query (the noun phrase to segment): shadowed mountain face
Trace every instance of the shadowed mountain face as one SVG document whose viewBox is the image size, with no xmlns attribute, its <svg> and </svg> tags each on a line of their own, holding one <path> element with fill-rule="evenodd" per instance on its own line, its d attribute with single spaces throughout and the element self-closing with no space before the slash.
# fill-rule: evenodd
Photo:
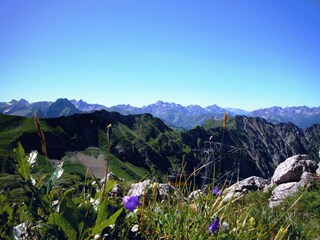
<svg viewBox="0 0 320 240">
<path fill-rule="evenodd" d="M 76 108 L 69 100 L 65 99 L 58 99 L 57 101 L 50 105 L 44 116 L 47 118 L 54 118 L 64 116 L 70 116 L 77 113 L 81 113 L 82 111 Z"/>
<path fill-rule="evenodd" d="M 246 149 L 250 157 L 255 160 L 256 164 L 259 169 L 259 171 L 263 177 L 269 177 L 273 172 L 276 166 L 287 158 L 296 154 L 305 154 L 310 152 L 309 147 L 309 142 L 305 135 L 304 131 L 295 125 L 290 123 L 288 124 L 280 123 L 282 124 L 272 124 L 261 118 L 241 117 L 237 116 L 229 122 L 229 126 L 224 134 L 224 143 L 241 147 Z M 217 128 L 210 128 L 208 121 L 205 127 L 207 131 L 214 135 L 216 134 Z M 219 134 L 218 139 L 223 135 Z"/>
<path fill-rule="evenodd" d="M 278 164 L 294 154 L 309 154 L 313 160 L 318 160 L 318 152 L 320 148 L 320 125 L 315 125 L 305 130 L 301 129 L 290 123 L 272 124 L 261 118 L 243 117 L 238 116 L 228 120 L 226 129 L 221 128 L 221 121 L 208 120 L 202 127 L 198 127 L 188 131 L 178 132 L 170 128 L 159 119 L 149 114 L 133 115 L 124 115 L 114 112 L 107 112 L 103 110 L 84 114 L 77 114 L 67 117 L 44 119 L 40 120 L 46 140 L 48 156 L 54 159 L 61 159 L 67 152 L 82 151 L 89 147 L 97 147 L 106 152 L 107 147 L 107 125 L 112 124 L 111 132 L 109 132 L 112 154 L 122 161 L 145 168 L 154 176 L 159 176 L 176 172 L 180 172 L 185 164 L 184 170 L 188 175 L 199 165 L 204 156 L 195 150 L 204 149 L 205 141 L 223 142 L 224 146 L 235 146 L 246 150 L 247 156 L 243 158 L 226 155 L 222 152 L 217 154 L 224 155 L 220 162 L 222 173 L 235 167 L 240 168 L 240 178 L 256 175 L 269 178 Z M 3 115 L 0 115 L 0 149 L 4 152 L 10 151 L 19 140 L 28 152 L 36 148 L 41 153 L 40 141 L 33 124 L 33 119 Z M 238 164 L 235 166 L 235 158 L 239 158 Z"/>
</svg>

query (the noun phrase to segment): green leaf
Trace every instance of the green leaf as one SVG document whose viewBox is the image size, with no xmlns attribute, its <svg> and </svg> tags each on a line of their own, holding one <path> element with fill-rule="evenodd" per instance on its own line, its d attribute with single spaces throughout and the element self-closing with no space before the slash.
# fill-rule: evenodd
<svg viewBox="0 0 320 240">
<path fill-rule="evenodd" d="M 58 229 L 64 233 L 67 239 L 72 239 L 70 240 L 77 239 L 77 233 L 75 229 L 73 229 L 73 228 L 69 221 L 62 216 L 62 214 L 58 213 L 51 213 L 48 220 L 48 224 L 54 225 L 58 227 Z"/>
<path fill-rule="evenodd" d="M 107 181 L 106 193 L 110 192 L 114 187 L 116 182 L 112 179 L 111 179 Z"/>
<path fill-rule="evenodd" d="M 109 202 L 107 198 L 106 198 L 101 204 L 98 209 L 98 215 L 96 221 L 96 225 L 98 225 L 104 220 L 108 218 L 109 212 Z"/>
<path fill-rule="evenodd" d="M 20 142 L 19 142 L 17 146 L 18 147 L 14 149 L 15 156 L 18 163 L 17 170 L 20 175 L 25 179 L 23 180 L 29 180 L 30 178 L 30 164 L 28 161 L 28 156 L 26 156 L 25 152 Z"/>
<path fill-rule="evenodd" d="M 66 191 L 63 195 L 62 199 L 60 203 L 60 208 L 59 213 L 61 213 L 68 222 L 72 225 L 75 230 L 78 230 L 78 225 L 81 219 L 81 215 L 77 207 L 77 204 L 75 204 L 74 200 L 76 200 L 76 198 L 74 198 L 74 189 L 71 188 L 71 189 L 66 190 Z"/>
<path fill-rule="evenodd" d="M 122 212 L 123 210 L 123 208 L 121 208 L 116 212 L 109 218 L 105 220 L 104 220 L 98 224 L 96 224 L 92 232 L 92 234 L 94 237 L 97 233 L 98 234 L 102 233 L 105 228 L 115 223 L 118 217 Z"/>
<path fill-rule="evenodd" d="M 48 195 L 50 191 L 57 181 L 61 176 L 62 175 L 64 171 L 63 166 L 63 162 L 61 162 L 57 167 L 56 169 L 46 184 L 47 190 L 47 195 Z"/>
<path fill-rule="evenodd" d="M 5 195 L 1 194 L 0 195 L 0 220 L 1 226 L 4 226 L 8 224 L 12 217 L 13 213 L 13 209 L 7 202 Z"/>
</svg>

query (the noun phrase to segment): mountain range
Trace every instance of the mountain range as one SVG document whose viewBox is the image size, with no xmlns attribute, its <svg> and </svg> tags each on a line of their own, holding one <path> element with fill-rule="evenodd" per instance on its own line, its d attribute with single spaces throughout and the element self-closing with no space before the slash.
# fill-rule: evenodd
<svg viewBox="0 0 320 240">
<path fill-rule="evenodd" d="M 249 112 L 241 109 L 233 108 L 223 108 L 216 105 L 212 105 L 204 108 L 198 105 L 183 106 L 179 104 L 160 101 L 140 108 L 129 105 L 118 105 L 109 107 L 99 104 L 90 104 L 82 100 L 57 99 L 55 102 L 44 101 L 31 103 L 23 99 L 19 101 L 15 100 L 0 103 L 0 112 L 7 115 L 14 115 L 30 117 L 36 115 L 41 118 L 53 118 L 63 116 L 69 116 L 78 113 L 90 112 L 98 110 L 104 110 L 114 112 L 118 112 L 124 115 L 149 113 L 165 122 L 168 126 L 187 130 L 197 126 L 202 126 L 207 120 L 212 119 L 217 120 L 222 118 L 224 113 L 228 113 L 230 117 L 238 115 L 263 118 L 272 123 L 293 123 L 299 127 L 304 129 L 320 122 L 320 107 L 312 107 L 310 108 L 305 106 L 284 108 L 278 107 L 265 108 Z"/>
</svg>

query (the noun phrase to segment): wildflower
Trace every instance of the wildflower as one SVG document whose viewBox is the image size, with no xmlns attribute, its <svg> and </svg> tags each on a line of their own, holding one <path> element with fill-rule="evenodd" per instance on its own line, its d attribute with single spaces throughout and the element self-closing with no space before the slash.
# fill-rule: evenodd
<svg viewBox="0 0 320 240">
<path fill-rule="evenodd" d="M 122 199 L 122 201 L 125 206 L 129 211 L 133 211 L 139 204 L 139 196 L 124 196 Z"/>
<path fill-rule="evenodd" d="M 219 189 L 216 185 L 213 190 L 213 194 L 217 195 L 221 194 L 220 193 Z"/>
<path fill-rule="evenodd" d="M 228 223 L 224 221 L 225 222 L 221 222 L 223 223 L 219 226 L 221 226 L 221 230 L 226 231 L 227 231 L 231 228 L 230 227 Z"/>
<path fill-rule="evenodd" d="M 249 224 L 252 228 L 253 227 L 255 226 L 255 218 L 253 217 L 252 216 L 249 220 Z"/>
<path fill-rule="evenodd" d="M 38 152 L 36 151 L 32 151 L 29 156 L 28 163 L 29 161 L 31 168 L 33 166 L 36 161 L 37 156 Z"/>
<path fill-rule="evenodd" d="M 36 184 L 36 180 L 31 176 L 30 175 L 31 182 L 34 187 Z"/>
<path fill-rule="evenodd" d="M 133 225 L 133 227 L 131 229 L 132 232 L 138 232 L 139 231 L 139 227 L 138 224 L 137 224 Z"/>
<path fill-rule="evenodd" d="M 26 239 L 28 238 L 28 234 L 26 224 L 24 221 L 23 223 L 22 223 L 18 225 L 13 228 L 13 235 L 14 239 Z"/>
<path fill-rule="evenodd" d="M 212 233 L 214 233 L 218 230 L 219 226 L 219 218 L 217 217 L 215 218 L 214 219 L 212 223 L 208 228 Z"/>
<path fill-rule="evenodd" d="M 54 174 L 57 178 L 58 180 L 62 175 L 64 171 L 63 167 L 63 163 L 65 162 L 61 162 L 57 167 L 57 168 L 54 173 L 53 176 Z"/>
<path fill-rule="evenodd" d="M 100 200 L 102 199 L 98 198 L 95 200 L 92 198 L 90 198 L 90 202 L 92 205 L 95 211 L 97 211 L 101 201 Z M 110 209 L 109 210 L 110 212 Z"/>
</svg>

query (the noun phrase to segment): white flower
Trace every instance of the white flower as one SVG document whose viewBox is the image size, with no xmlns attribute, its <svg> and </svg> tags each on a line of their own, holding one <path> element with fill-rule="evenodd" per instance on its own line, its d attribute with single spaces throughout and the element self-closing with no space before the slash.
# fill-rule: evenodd
<svg viewBox="0 0 320 240">
<path fill-rule="evenodd" d="M 62 167 L 63 167 L 63 162 L 62 162 L 57 166 L 58 170 L 56 173 L 57 179 L 59 179 L 62 175 L 64 171 Z"/>
<path fill-rule="evenodd" d="M 136 224 L 131 228 L 131 232 L 137 232 L 139 230 L 139 226 Z"/>
<path fill-rule="evenodd" d="M 35 186 L 36 184 L 36 180 L 30 175 L 32 185 Z"/>
<path fill-rule="evenodd" d="M 53 206 L 57 205 L 59 201 L 58 200 L 54 200 L 52 203 L 52 207 Z"/>
<path fill-rule="evenodd" d="M 24 222 L 18 225 L 13 228 L 13 239 L 18 240 L 23 239 L 23 237 L 27 237 L 28 233 L 27 232 L 26 223 Z"/>
<path fill-rule="evenodd" d="M 29 155 L 29 157 L 28 161 L 30 164 L 30 166 L 33 166 L 36 161 L 36 158 L 38 153 L 35 149 L 35 151 L 32 151 Z"/>
<path fill-rule="evenodd" d="M 92 198 L 90 198 L 90 202 L 92 205 L 95 211 L 97 211 L 100 204 L 100 198 L 99 198 L 96 200 L 95 200 Z"/>
<path fill-rule="evenodd" d="M 97 233 L 94 237 L 94 239 L 99 239 L 100 237 L 99 233 L 98 235 Z"/>
<path fill-rule="evenodd" d="M 226 230 L 226 231 L 230 229 L 229 224 L 228 223 L 224 221 L 223 223 L 222 221 L 221 228 L 222 230 Z"/>
</svg>

